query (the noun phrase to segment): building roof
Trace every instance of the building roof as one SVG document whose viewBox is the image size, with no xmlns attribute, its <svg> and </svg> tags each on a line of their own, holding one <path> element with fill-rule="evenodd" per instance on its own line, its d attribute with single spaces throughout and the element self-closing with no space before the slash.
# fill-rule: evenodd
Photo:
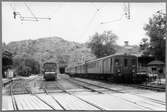
<svg viewBox="0 0 167 112">
<path fill-rule="evenodd" d="M 153 60 L 155 61 L 152 61 L 147 64 L 148 66 L 157 65 L 164 65 L 164 62 L 157 60 Z"/>
</svg>

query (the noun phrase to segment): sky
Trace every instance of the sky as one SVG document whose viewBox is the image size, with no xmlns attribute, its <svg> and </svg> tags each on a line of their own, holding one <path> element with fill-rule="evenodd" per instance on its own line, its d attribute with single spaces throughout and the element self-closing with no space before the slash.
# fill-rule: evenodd
<svg viewBox="0 0 167 112">
<path fill-rule="evenodd" d="M 84 2 L 68 2 L 35 2 L 2 2 L 2 42 L 8 43 L 14 41 L 18 41 L 31 39 L 34 40 L 40 38 L 52 37 L 57 36 L 69 41 L 73 41 L 81 43 L 87 42 L 96 32 L 101 33 L 105 31 L 111 31 L 118 36 L 117 43 L 119 45 L 124 45 L 124 41 L 129 41 L 129 45 L 139 45 L 142 38 L 146 37 L 148 38 L 143 28 L 145 24 L 147 24 L 150 17 L 152 17 L 159 9 L 166 13 L 165 3 L 129 3 L 130 9 L 130 19 L 127 19 L 124 14 L 128 3 L 108 3 L 104 2 L 99 3 L 93 2 L 94 3 Z M 39 19 L 39 21 L 21 21 L 20 17 L 21 16 L 17 15 L 15 20 L 13 13 L 14 11 L 18 13 L 23 17 L 37 17 L 52 18 L 50 19 Z M 103 22 L 104 24 L 100 24 Z"/>
</svg>

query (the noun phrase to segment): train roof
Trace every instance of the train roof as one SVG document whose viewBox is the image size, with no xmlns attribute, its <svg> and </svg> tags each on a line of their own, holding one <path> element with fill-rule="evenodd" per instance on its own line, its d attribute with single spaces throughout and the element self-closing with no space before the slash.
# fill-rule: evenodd
<svg viewBox="0 0 167 112">
<path fill-rule="evenodd" d="M 135 55 L 127 54 L 118 53 L 104 57 L 93 60 L 87 61 L 86 63 L 97 61 L 104 59 L 106 59 L 112 57 L 121 56 L 125 56 L 138 57 Z"/>
<path fill-rule="evenodd" d="M 68 68 L 80 66 L 84 65 L 86 63 L 82 63 L 82 64 L 75 65 L 67 67 Z"/>
<path fill-rule="evenodd" d="M 100 60 L 105 59 L 112 57 L 119 56 L 125 56 L 138 57 L 135 55 L 127 54 L 117 53 L 112 55 L 111 55 L 100 58 L 92 60 L 87 61 L 84 63 L 73 66 L 69 66 L 72 67 L 74 67 L 81 66 L 87 63 L 95 62 Z"/>
<path fill-rule="evenodd" d="M 42 64 L 58 64 L 55 62 L 45 62 Z"/>
</svg>

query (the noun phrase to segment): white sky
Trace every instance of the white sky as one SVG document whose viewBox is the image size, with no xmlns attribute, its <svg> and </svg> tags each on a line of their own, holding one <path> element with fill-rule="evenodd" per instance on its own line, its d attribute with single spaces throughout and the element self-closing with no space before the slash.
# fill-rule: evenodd
<svg viewBox="0 0 167 112">
<path fill-rule="evenodd" d="M 13 10 L 17 12 L 21 13 L 22 16 L 28 17 L 32 17 L 30 12 L 23 2 L 2 2 L 2 41 L 6 43 L 13 41 L 17 41 L 31 39 L 35 39 L 47 37 L 58 36 L 63 38 L 63 39 L 77 42 L 82 43 L 88 41 L 90 36 L 91 36 L 97 32 L 101 33 L 105 30 L 110 30 L 118 36 L 117 44 L 123 45 L 125 40 L 129 41 L 129 44 L 133 45 L 140 43 L 141 38 L 146 37 L 143 27 L 148 21 L 149 17 L 151 17 L 157 11 L 163 9 L 163 12 L 165 12 L 165 3 L 130 3 L 130 12 L 131 18 L 129 21 L 124 15 L 121 20 L 106 24 L 99 24 L 102 22 L 112 21 L 120 18 L 124 13 L 123 8 L 123 3 L 85 3 L 81 2 L 75 3 L 73 2 L 69 3 L 43 2 L 28 2 L 26 3 L 37 17 L 50 17 L 52 20 L 41 20 L 37 22 L 31 21 L 22 21 L 18 18 L 14 19 Z M 98 12 L 97 9 L 101 9 Z"/>
</svg>

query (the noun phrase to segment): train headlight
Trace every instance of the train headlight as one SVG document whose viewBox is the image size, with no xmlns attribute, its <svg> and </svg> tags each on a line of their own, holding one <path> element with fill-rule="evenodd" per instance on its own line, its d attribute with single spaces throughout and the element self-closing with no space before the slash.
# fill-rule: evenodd
<svg viewBox="0 0 167 112">
<path fill-rule="evenodd" d="M 45 74 L 55 74 L 55 72 L 45 72 Z"/>
</svg>

